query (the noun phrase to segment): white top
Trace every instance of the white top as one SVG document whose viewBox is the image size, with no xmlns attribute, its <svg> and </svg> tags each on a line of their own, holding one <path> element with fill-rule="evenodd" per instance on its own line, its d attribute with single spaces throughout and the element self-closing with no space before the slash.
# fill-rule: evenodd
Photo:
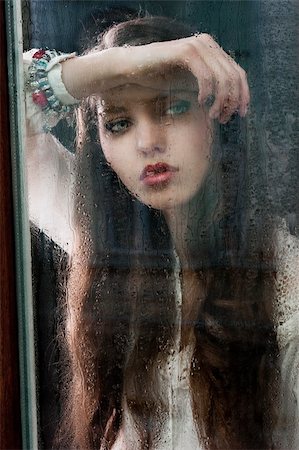
<svg viewBox="0 0 299 450">
<path fill-rule="evenodd" d="M 197 435 L 193 419 L 191 403 L 189 380 L 190 364 L 193 351 L 192 345 L 180 352 L 175 349 L 172 356 L 168 358 L 165 366 L 161 368 L 160 377 L 157 381 L 162 388 L 166 398 L 168 398 L 168 414 L 163 417 L 163 423 L 161 432 L 157 439 L 153 444 L 153 449 L 158 450 L 203 450 L 204 448 L 200 443 Z M 123 401 L 123 421 L 122 426 L 112 450 L 142 450 L 138 444 L 139 436 L 136 430 L 133 419 L 127 404 Z"/>
<path fill-rule="evenodd" d="M 40 108 L 32 102 L 31 96 L 27 92 L 26 99 L 27 117 L 32 131 L 27 142 L 27 159 L 30 220 L 71 255 L 74 239 L 74 232 L 72 224 L 74 168 L 74 157 L 50 134 L 41 133 L 45 118 Z M 276 277 L 275 320 L 280 351 L 281 392 L 278 396 L 279 405 L 277 422 L 274 435 L 276 448 L 284 450 L 299 450 L 299 444 L 299 284 L 299 240 L 288 233 L 285 222 L 281 221 L 277 228 L 274 238 L 279 269 Z M 203 450 L 198 440 L 192 416 L 189 383 L 189 371 L 192 353 L 192 345 L 180 353 L 179 348 L 180 336 L 178 332 L 175 348 L 166 365 L 161 368 L 159 383 L 168 391 L 169 414 L 165 420 L 162 434 L 155 446 L 155 450 Z M 113 450 L 140 450 L 136 444 L 138 437 L 128 408 L 124 401 L 124 421 Z M 61 80 L 61 70 L 55 66 L 50 77 L 54 93 L 62 99 L 67 94 Z M 177 287 L 178 315 L 181 310 L 181 285 L 177 274 Z M 25 64 L 25 76 L 26 78 L 31 55 L 27 53 Z"/>
<path fill-rule="evenodd" d="M 193 419 L 190 388 L 190 365 L 194 346 L 191 344 L 182 350 L 180 350 L 181 338 L 181 326 L 182 318 L 181 314 L 182 304 L 182 291 L 180 279 L 180 265 L 178 256 L 176 254 L 176 265 L 175 269 L 176 291 L 177 319 L 177 330 L 173 352 L 168 358 L 164 366 L 161 367 L 156 382 L 164 396 L 168 404 L 168 412 L 163 419 L 162 430 L 153 446 L 155 450 L 202 450 L 205 448 L 200 445 Z M 123 402 L 123 419 L 122 426 L 112 450 L 142 450 L 138 444 L 138 434 L 135 429 L 134 420 L 128 407 L 125 400 Z"/>
</svg>

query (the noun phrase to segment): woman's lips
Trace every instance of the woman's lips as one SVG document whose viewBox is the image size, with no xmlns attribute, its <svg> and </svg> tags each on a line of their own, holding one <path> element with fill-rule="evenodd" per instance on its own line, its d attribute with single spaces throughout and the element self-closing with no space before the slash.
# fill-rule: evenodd
<svg viewBox="0 0 299 450">
<path fill-rule="evenodd" d="M 154 186 L 165 183 L 169 182 L 174 175 L 174 173 L 178 171 L 178 169 L 174 167 L 162 162 L 157 163 L 152 165 L 147 165 L 144 169 L 141 174 L 140 179 L 145 185 L 150 186 Z"/>
</svg>

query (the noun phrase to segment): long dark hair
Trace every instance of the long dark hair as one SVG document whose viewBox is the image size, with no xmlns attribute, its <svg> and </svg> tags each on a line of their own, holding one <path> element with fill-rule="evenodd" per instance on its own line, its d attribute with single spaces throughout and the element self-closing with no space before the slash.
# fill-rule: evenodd
<svg viewBox="0 0 299 450">
<path fill-rule="evenodd" d="M 101 150 L 97 133 L 97 120 L 91 99 L 87 99 L 78 111 L 78 135 L 75 231 L 77 242 L 69 277 L 64 318 L 66 352 L 67 356 L 65 418 L 59 434 L 60 445 L 65 448 L 111 448 L 121 425 L 124 398 L 134 419 L 139 438 L 136 448 L 151 448 L 160 432 L 167 410 L 160 387 L 157 383 L 159 367 L 165 363 L 172 350 L 177 326 L 175 259 L 173 245 L 164 219 L 160 212 L 149 208 L 133 199 L 107 164 Z M 255 234 L 246 209 L 246 126 L 236 116 L 229 124 L 218 128 L 210 173 L 198 194 L 201 204 L 198 216 L 198 246 L 190 252 L 190 263 L 181 270 L 183 292 L 192 297 L 193 311 L 188 317 L 183 314 L 182 333 L 182 346 L 187 345 L 193 333 L 195 343 L 190 368 L 190 383 L 193 418 L 200 440 L 207 449 L 269 448 L 271 436 L 271 414 L 268 399 L 268 388 L 274 369 L 273 360 L 276 350 L 276 343 L 271 317 L 271 305 L 274 270 L 271 266 L 270 232 Z M 93 41 L 93 47 L 87 51 L 97 51 L 111 46 L 136 45 L 176 39 L 190 35 L 190 28 L 167 18 L 145 17 L 118 24 Z M 183 289 L 190 282 L 194 289 Z"/>
</svg>

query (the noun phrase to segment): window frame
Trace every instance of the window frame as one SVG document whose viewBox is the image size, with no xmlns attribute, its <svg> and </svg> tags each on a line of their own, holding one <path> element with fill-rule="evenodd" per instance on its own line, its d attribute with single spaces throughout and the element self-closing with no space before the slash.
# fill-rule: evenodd
<svg viewBox="0 0 299 450">
<path fill-rule="evenodd" d="M 31 250 L 29 222 L 27 207 L 27 198 L 25 160 L 25 109 L 23 97 L 23 75 L 22 54 L 23 50 L 22 27 L 22 0 L 7 0 L 0 3 L 0 39 L 2 54 L 7 56 L 1 60 L 0 145 L 0 245 L 1 251 L 0 266 L 1 288 L 0 305 L 1 309 L 0 320 L 0 374 L 0 390 L 1 408 L 6 413 L 1 415 L 0 436 L 0 448 L 10 449 L 25 448 L 38 448 L 34 332 L 32 289 L 31 268 Z"/>
<path fill-rule="evenodd" d="M 19 385 L 18 331 L 17 322 L 17 311 L 15 281 L 16 277 L 15 270 L 14 237 L 13 202 L 10 144 L 9 104 L 8 83 L 8 73 L 6 59 L 2 58 L 0 69 L 0 87 L 1 91 L 0 114 L 0 246 L 1 250 L 0 267 L 0 369 L 1 376 L 0 381 L 0 400 L 2 411 L 0 423 L 0 448 L 21 448 L 20 390 Z M 1 54 L 5 56 L 7 42 L 5 20 L 5 2 L 0 2 L 0 42 Z"/>
</svg>

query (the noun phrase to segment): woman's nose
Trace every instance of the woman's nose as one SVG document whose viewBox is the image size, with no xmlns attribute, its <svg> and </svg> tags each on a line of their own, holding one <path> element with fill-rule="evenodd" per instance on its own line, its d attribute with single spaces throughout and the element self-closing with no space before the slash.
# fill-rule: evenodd
<svg viewBox="0 0 299 450">
<path fill-rule="evenodd" d="M 139 122 L 136 127 L 136 143 L 137 151 L 145 155 L 151 155 L 155 153 L 163 153 L 166 148 L 166 138 L 165 131 L 159 122 L 157 121 L 147 119 Z"/>
</svg>

